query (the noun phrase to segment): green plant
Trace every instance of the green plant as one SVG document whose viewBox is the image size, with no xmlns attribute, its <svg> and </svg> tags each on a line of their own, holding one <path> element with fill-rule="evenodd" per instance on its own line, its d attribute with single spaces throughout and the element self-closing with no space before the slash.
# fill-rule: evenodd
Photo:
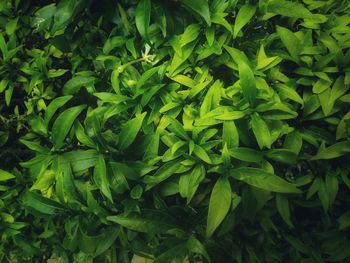
<svg viewBox="0 0 350 263">
<path fill-rule="evenodd" d="M 98 1 L 64 0 L 44 5 L 19 0 L 1 2 L 0 63 L 0 156 L 6 161 L 0 164 L 0 234 L 3 241 L 0 246 L 0 260 L 6 262 L 130 262 L 135 255 L 156 262 L 346 262 L 350 260 L 349 237 L 350 215 L 348 209 L 350 181 L 349 101 L 350 69 L 350 5 L 349 1 L 225 0 L 192 0 L 168 1 L 146 0 Z"/>
</svg>

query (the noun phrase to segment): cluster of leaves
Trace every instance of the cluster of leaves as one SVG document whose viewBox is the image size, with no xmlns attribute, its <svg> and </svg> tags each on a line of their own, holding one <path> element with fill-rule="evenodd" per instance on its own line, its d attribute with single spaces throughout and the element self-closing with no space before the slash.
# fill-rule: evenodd
<svg viewBox="0 0 350 263">
<path fill-rule="evenodd" d="M 346 0 L 249 0 L 139 0 L 84 0 L 36 1 L 15 0 L 0 2 L 0 159 L 0 262 L 130 262 L 138 256 L 156 263 L 209 262 L 350 262 L 350 213 L 349 209 L 350 169 L 350 2 Z"/>
</svg>

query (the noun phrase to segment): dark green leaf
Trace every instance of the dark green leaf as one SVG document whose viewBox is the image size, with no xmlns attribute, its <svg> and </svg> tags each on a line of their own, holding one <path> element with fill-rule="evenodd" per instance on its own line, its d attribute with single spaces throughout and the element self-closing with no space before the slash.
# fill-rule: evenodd
<svg viewBox="0 0 350 263">
<path fill-rule="evenodd" d="M 140 129 L 141 129 L 142 123 L 146 115 L 146 111 L 133 119 L 129 120 L 123 127 L 119 135 L 119 146 L 121 150 L 123 150 L 129 147 L 134 141 Z"/>
<path fill-rule="evenodd" d="M 73 123 L 78 116 L 86 107 L 86 105 L 80 105 L 68 109 L 61 113 L 55 121 L 52 128 L 52 139 L 54 147 L 57 149 L 61 148 L 63 146 L 64 140 L 72 126 Z"/>
<path fill-rule="evenodd" d="M 150 0 L 141 0 L 138 4 L 136 8 L 135 14 L 135 18 L 136 26 L 140 34 L 144 39 L 148 40 L 148 36 L 150 20 L 151 10 L 151 4 Z"/>
<path fill-rule="evenodd" d="M 209 26 L 211 25 L 211 21 L 209 8 L 208 1 L 206 0 L 181 0 L 181 2 L 201 16 Z"/>
<path fill-rule="evenodd" d="M 302 193 L 294 184 L 290 183 L 279 177 L 273 174 L 267 172 L 261 169 L 255 168 L 243 167 L 241 168 L 232 169 L 229 174 L 234 178 L 238 180 L 242 181 L 250 185 L 269 191 L 277 192 L 282 193 Z"/>
</svg>

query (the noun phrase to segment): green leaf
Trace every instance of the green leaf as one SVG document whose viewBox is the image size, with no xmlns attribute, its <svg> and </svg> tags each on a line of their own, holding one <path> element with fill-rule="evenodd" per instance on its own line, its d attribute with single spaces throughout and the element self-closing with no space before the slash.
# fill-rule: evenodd
<svg viewBox="0 0 350 263">
<path fill-rule="evenodd" d="M 348 141 L 341 141 L 343 142 L 339 142 L 322 150 L 312 157 L 311 158 L 310 160 L 317 160 L 332 159 L 340 157 L 350 152 L 350 142 Z"/>
<path fill-rule="evenodd" d="M 313 93 L 318 94 L 322 93 L 324 91 L 329 88 L 332 83 L 333 82 L 331 82 L 327 80 L 322 79 L 318 79 L 313 86 L 312 91 Z"/>
<path fill-rule="evenodd" d="M 11 35 L 15 32 L 17 27 L 17 23 L 19 18 L 18 17 L 13 19 L 11 19 L 6 25 L 6 29 L 5 27 L 6 33 L 7 35 Z"/>
<path fill-rule="evenodd" d="M 162 32 L 163 37 L 165 38 L 167 34 L 167 24 L 166 15 L 165 11 L 161 5 L 154 4 L 153 7 L 155 12 L 155 16 L 154 16 L 157 23 L 157 24 Z"/>
<path fill-rule="evenodd" d="M 45 215 L 55 215 L 63 211 L 64 207 L 58 203 L 50 199 L 46 198 L 43 197 L 36 193 L 32 192 L 26 192 L 22 199 L 23 203 L 24 206 L 31 211 L 35 213 L 37 213 Z"/>
<path fill-rule="evenodd" d="M 334 174 L 327 174 L 326 177 L 325 183 L 329 198 L 329 202 L 330 206 L 335 202 L 337 194 L 338 194 L 339 187 L 339 183 L 336 175 Z"/>
<path fill-rule="evenodd" d="M 94 83 L 95 79 L 94 77 L 90 76 L 78 76 L 74 77 L 68 81 L 67 81 L 63 87 L 63 94 L 65 95 L 69 95 L 74 94 L 78 92 L 80 88 L 88 86 Z"/>
<path fill-rule="evenodd" d="M 284 142 L 284 148 L 292 151 L 296 154 L 298 155 L 301 150 L 303 142 L 301 134 L 296 130 L 294 130 L 294 131 L 288 134 L 287 135 Z"/>
<path fill-rule="evenodd" d="M 166 163 L 159 168 L 156 172 L 155 174 L 143 177 L 143 181 L 146 185 L 147 183 L 146 190 L 148 190 L 167 179 L 175 173 L 181 168 L 181 164 L 178 160 L 174 160 Z"/>
<path fill-rule="evenodd" d="M 5 100 L 6 106 L 10 106 L 11 101 L 14 89 L 14 85 L 13 84 L 9 84 L 9 85 L 5 92 Z"/>
<path fill-rule="evenodd" d="M 297 160 L 296 161 L 297 156 L 296 156 L 295 152 L 292 151 L 288 149 L 271 149 L 264 155 L 268 158 L 281 163 L 288 164 L 295 164 Z"/>
<path fill-rule="evenodd" d="M 210 197 L 208 212 L 207 222 L 206 237 L 210 238 L 226 216 L 231 206 L 232 195 L 230 182 L 227 177 L 220 177 L 215 184 Z"/>
<path fill-rule="evenodd" d="M 327 189 L 326 186 L 325 182 L 322 180 L 320 180 L 320 183 L 318 191 L 318 196 L 320 200 L 325 213 L 327 213 L 328 210 L 330 205 L 329 194 Z"/>
<path fill-rule="evenodd" d="M 256 6 L 247 4 L 240 8 L 236 17 L 234 25 L 234 28 L 233 35 L 235 39 L 241 29 L 251 20 L 254 15 L 256 10 Z"/>
<path fill-rule="evenodd" d="M 284 45 L 287 49 L 292 58 L 296 61 L 299 61 L 299 55 L 301 51 L 301 47 L 299 39 L 297 38 L 293 32 L 286 28 L 279 26 L 277 26 L 277 32 L 281 39 Z"/>
<path fill-rule="evenodd" d="M 179 262 L 184 262 L 185 259 L 187 254 L 188 254 L 188 250 L 186 246 L 186 243 L 179 243 L 181 244 L 172 245 L 170 249 L 166 249 L 166 251 L 159 255 L 152 263 L 170 263 L 169 260 L 169 259 L 176 260 Z M 145 263 L 150 263 L 146 261 L 145 261 Z"/>
<path fill-rule="evenodd" d="M 226 143 L 228 148 L 233 148 L 238 147 L 239 143 L 239 136 L 238 131 L 234 122 L 235 121 L 224 121 L 223 124 L 223 133 L 222 138 L 224 143 L 225 142 Z"/>
<path fill-rule="evenodd" d="M 137 29 L 142 37 L 147 40 L 148 40 L 149 36 L 148 37 L 151 12 L 151 1 L 149 0 L 141 0 L 138 4 L 136 8 L 135 15 L 135 21 Z"/>
<path fill-rule="evenodd" d="M 2 33 L 0 33 L 0 48 L 2 55 L 2 56 L 5 61 L 8 55 L 8 48 L 6 42 Z"/>
<path fill-rule="evenodd" d="M 290 1 L 282 0 L 272 0 L 268 2 L 267 9 L 268 12 L 288 17 L 299 18 L 313 18 L 313 14 L 302 4 Z"/>
<path fill-rule="evenodd" d="M 30 149 L 36 152 L 40 153 L 44 153 L 44 154 L 49 152 L 49 148 L 46 147 L 41 145 L 40 142 L 36 141 L 30 141 L 22 139 L 20 139 L 21 144 L 22 143 Z"/>
<path fill-rule="evenodd" d="M 206 39 L 210 47 L 211 46 L 212 46 L 214 42 L 215 38 L 215 27 L 213 26 L 209 27 L 207 27 L 205 31 L 205 33 Z"/>
<path fill-rule="evenodd" d="M 232 157 L 239 160 L 247 162 L 260 163 L 263 159 L 263 154 L 256 150 L 244 147 L 240 147 L 236 148 L 233 148 L 229 149 L 229 152 Z"/>
<path fill-rule="evenodd" d="M 283 98 L 289 99 L 294 101 L 302 105 L 304 105 L 304 101 L 303 100 L 300 96 L 293 88 L 288 86 L 284 84 L 277 84 L 276 87 L 279 92 L 279 95 Z"/>
<path fill-rule="evenodd" d="M 246 167 L 239 168 L 230 170 L 229 174 L 236 179 L 244 182 L 255 187 L 270 191 L 282 193 L 302 193 L 294 184 L 290 183 L 279 177 L 273 174 L 269 173 L 262 169 Z"/>
<path fill-rule="evenodd" d="M 9 82 L 7 79 L 2 79 L 0 82 L 0 93 L 1 93 L 6 89 Z"/>
<path fill-rule="evenodd" d="M 146 112 L 143 113 L 125 123 L 119 135 L 119 149 L 124 150 L 130 146 L 134 141 L 135 140 L 138 133 L 142 126 L 143 121 L 146 115 Z"/>
<path fill-rule="evenodd" d="M 43 193 L 47 192 L 50 187 L 54 184 L 56 175 L 54 170 L 46 170 L 44 173 L 40 174 L 35 182 L 30 189 L 31 190 L 39 190 Z"/>
<path fill-rule="evenodd" d="M 79 233 L 78 237 L 79 243 L 79 248 L 82 252 L 95 256 L 97 256 L 101 254 L 111 247 L 117 237 L 120 230 L 119 228 L 113 228 L 109 227 L 104 229 L 100 232 L 100 234 L 92 236 L 87 234 L 82 231 L 81 227 L 79 227 Z"/>
<path fill-rule="evenodd" d="M 111 203 L 113 203 L 113 199 L 111 193 L 107 176 L 106 164 L 103 155 L 99 155 L 97 161 L 97 163 L 95 167 L 93 176 L 97 186 L 99 187 L 101 191 L 108 199 Z"/>
<path fill-rule="evenodd" d="M 213 163 L 212 162 L 209 156 L 205 150 L 200 146 L 198 145 L 194 145 L 193 153 L 199 158 L 203 161 L 209 164 Z"/>
<path fill-rule="evenodd" d="M 289 202 L 287 196 L 283 194 L 277 193 L 276 196 L 276 203 L 277 209 L 282 218 L 288 226 L 292 228 L 294 227 L 290 217 L 290 213 Z"/>
<path fill-rule="evenodd" d="M 52 128 L 52 141 L 55 148 L 55 149 L 59 149 L 63 146 L 65 137 L 66 137 L 70 130 L 75 120 L 78 116 L 86 107 L 86 105 L 80 105 L 68 109 L 61 113 L 55 121 Z"/>
<path fill-rule="evenodd" d="M 103 52 L 104 54 L 108 54 L 115 48 L 120 47 L 124 45 L 126 41 L 126 38 L 121 36 L 113 36 L 115 37 L 108 38 L 106 42 L 104 44 L 103 48 Z"/>
<path fill-rule="evenodd" d="M 350 114 L 350 110 L 349 112 L 345 114 L 339 122 L 337 127 L 336 134 L 336 140 L 338 140 L 343 139 L 347 137 L 347 134 L 350 134 Z"/>
<path fill-rule="evenodd" d="M 179 227 L 171 216 L 164 212 L 157 210 L 143 210 L 141 214 L 137 214 L 135 213 L 127 215 L 108 216 L 107 219 L 108 220 L 116 223 L 131 230 L 139 232 L 152 234 L 152 235 L 160 233 L 165 233 L 172 229 L 178 229 Z"/>
<path fill-rule="evenodd" d="M 4 170 L 0 169 L 0 181 L 5 181 L 10 180 L 16 177 L 12 174 Z"/>
<path fill-rule="evenodd" d="M 184 75 L 177 75 L 173 77 L 171 77 L 172 80 L 181 84 L 190 88 L 191 88 L 195 87 L 196 83 L 195 81 L 188 77 Z"/>
<path fill-rule="evenodd" d="M 51 102 L 47 108 L 46 107 L 45 116 L 45 121 L 48 126 L 49 122 L 55 113 L 58 109 L 66 104 L 73 96 L 69 95 L 67 96 L 58 97 L 51 101 Z"/>
<path fill-rule="evenodd" d="M 240 119 L 246 116 L 246 113 L 243 111 L 229 111 L 224 113 L 223 113 L 216 116 L 215 115 L 215 119 L 226 121 L 235 120 Z"/>
<path fill-rule="evenodd" d="M 187 203 L 188 205 L 191 201 L 198 188 L 199 184 L 204 180 L 205 176 L 205 171 L 204 166 L 198 165 L 192 170 L 192 172 L 188 174 L 186 174 L 181 176 L 179 182 L 179 191 L 181 196 L 185 198 L 187 198 Z"/>
<path fill-rule="evenodd" d="M 209 26 L 211 25 L 211 21 L 209 8 L 208 1 L 206 0 L 181 0 L 182 3 L 194 11 L 202 17 Z"/>
<path fill-rule="evenodd" d="M 308 249 L 310 248 L 303 243 L 303 242 L 296 238 L 292 236 L 286 234 L 284 235 L 283 235 L 287 242 L 289 242 L 293 248 L 294 247 L 297 251 L 299 251 L 305 254 L 308 254 L 310 249 Z"/>
<path fill-rule="evenodd" d="M 190 140 L 190 138 L 186 132 L 183 126 L 180 122 L 175 119 L 171 118 L 168 119 L 172 122 L 171 123 L 169 127 L 168 127 L 171 132 L 172 132 L 179 137 L 185 140 Z"/>
<path fill-rule="evenodd" d="M 200 26 L 197 24 L 192 24 L 188 26 L 187 26 L 184 32 L 181 36 L 180 42 L 180 46 L 181 48 L 197 39 L 198 36 L 200 32 Z"/>
<path fill-rule="evenodd" d="M 261 150 L 263 147 L 270 148 L 272 143 L 270 132 L 270 131 L 265 121 L 256 113 L 255 113 L 251 115 L 251 122 L 252 129 L 258 144 Z"/>
<path fill-rule="evenodd" d="M 188 240 L 186 245 L 189 251 L 193 252 L 194 253 L 202 255 L 209 263 L 211 262 L 210 258 L 205 248 L 201 242 L 193 236 L 190 236 Z"/>
<path fill-rule="evenodd" d="M 337 222 L 338 220 L 339 225 L 339 229 L 342 230 L 347 228 L 350 227 L 350 211 L 344 213 L 338 218 Z"/>
</svg>

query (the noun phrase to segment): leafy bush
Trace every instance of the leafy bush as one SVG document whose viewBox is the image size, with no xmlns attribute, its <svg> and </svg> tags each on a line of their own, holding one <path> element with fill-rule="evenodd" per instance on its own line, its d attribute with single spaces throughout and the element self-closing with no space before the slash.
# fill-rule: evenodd
<svg viewBox="0 0 350 263">
<path fill-rule="evenodd" d="M 350 130 L 350 2 L 346 0 L 249 0 L 174 0 L 170 1 L 150 0 L 89 0 L 33 1 L 18 0 L 0 2 L 0 77 L 0 223 L 0 262 L 131 262 L 136 256 L 156 262 L 350 262 L 349 212 Z"/>
</svg>

